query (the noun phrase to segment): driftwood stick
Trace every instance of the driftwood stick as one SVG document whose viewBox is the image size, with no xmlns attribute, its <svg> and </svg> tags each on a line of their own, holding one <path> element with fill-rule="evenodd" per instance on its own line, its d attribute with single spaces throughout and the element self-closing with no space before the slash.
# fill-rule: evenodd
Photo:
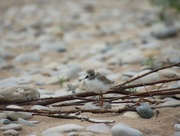
<svg viewBox="0 0 180 136">
<path fill-rule="evenodd" d="M 131 79 L 119 85 L 117 85 L 117 87 L 125 85 L 131 82 L 143 77 L 152 73 L 165 69 L 175 66 L 180 66 L 180 62 L 178 63 L 167 66 L 162 67 L 151 71 L 144 74 Z"/>
</svg>

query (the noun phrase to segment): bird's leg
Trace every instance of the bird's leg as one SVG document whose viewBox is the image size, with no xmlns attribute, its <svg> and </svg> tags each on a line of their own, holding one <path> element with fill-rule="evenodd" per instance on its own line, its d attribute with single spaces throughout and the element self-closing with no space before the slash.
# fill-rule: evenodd
<svg viewBox="0 0 180 136">
<path fill-rule="evenodd" d="M 104 103 L 104 100 L 102 92 L 101 92 L 99 96 L 100 99 L 101 97 L 100 107 L 102 107 Z"/>
</svg>

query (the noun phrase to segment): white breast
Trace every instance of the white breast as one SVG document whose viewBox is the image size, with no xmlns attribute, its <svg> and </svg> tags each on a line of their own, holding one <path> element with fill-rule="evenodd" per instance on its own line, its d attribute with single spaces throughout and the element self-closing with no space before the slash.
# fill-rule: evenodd
<svg viewBox="0 0 180 136">
<path fill-rule="evenodd" d="M 107 84 L 107 85 L 96 79 L 92 80 L 90 80 L 86 79 L 85 81 L 89 89 L 90 90 L 94 92 L 99 94 L 100 93 L 104 93 L 108 91 L 110 89 L 111 85 L 109 84 Z"/>
</svg>

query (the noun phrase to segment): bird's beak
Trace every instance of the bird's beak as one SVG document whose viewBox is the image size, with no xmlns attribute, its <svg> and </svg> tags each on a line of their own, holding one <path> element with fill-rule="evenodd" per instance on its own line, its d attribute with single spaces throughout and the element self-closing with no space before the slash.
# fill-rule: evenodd
<svg viewBox="0 0 180 136">
<path fill-rule="evenodd" d="M 89 77 L 88 74 L 85 78 L 85 79 Z"/>
</svg>

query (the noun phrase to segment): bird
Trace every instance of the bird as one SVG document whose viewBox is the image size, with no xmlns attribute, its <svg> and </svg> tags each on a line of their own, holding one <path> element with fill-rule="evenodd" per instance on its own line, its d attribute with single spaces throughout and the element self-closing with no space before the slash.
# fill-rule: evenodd
<svg viewBox="0 0 180 136">
<path fill-rule="evenodd" d="M 99 94 L 99 98 L 101 99 L 100 106 L 101 107 L 102 107 L 104 102 L 103 93 L 106 93 L 112 86 L 114 82 L 115 81 L 112 81 L 109 79 L 104 75 L 98 72 L 96 72 L 92 69 L 88 69 L 86 72 L 85 82 L 89 90 L 93 91 L 95 93 Z"/>
</svg>

